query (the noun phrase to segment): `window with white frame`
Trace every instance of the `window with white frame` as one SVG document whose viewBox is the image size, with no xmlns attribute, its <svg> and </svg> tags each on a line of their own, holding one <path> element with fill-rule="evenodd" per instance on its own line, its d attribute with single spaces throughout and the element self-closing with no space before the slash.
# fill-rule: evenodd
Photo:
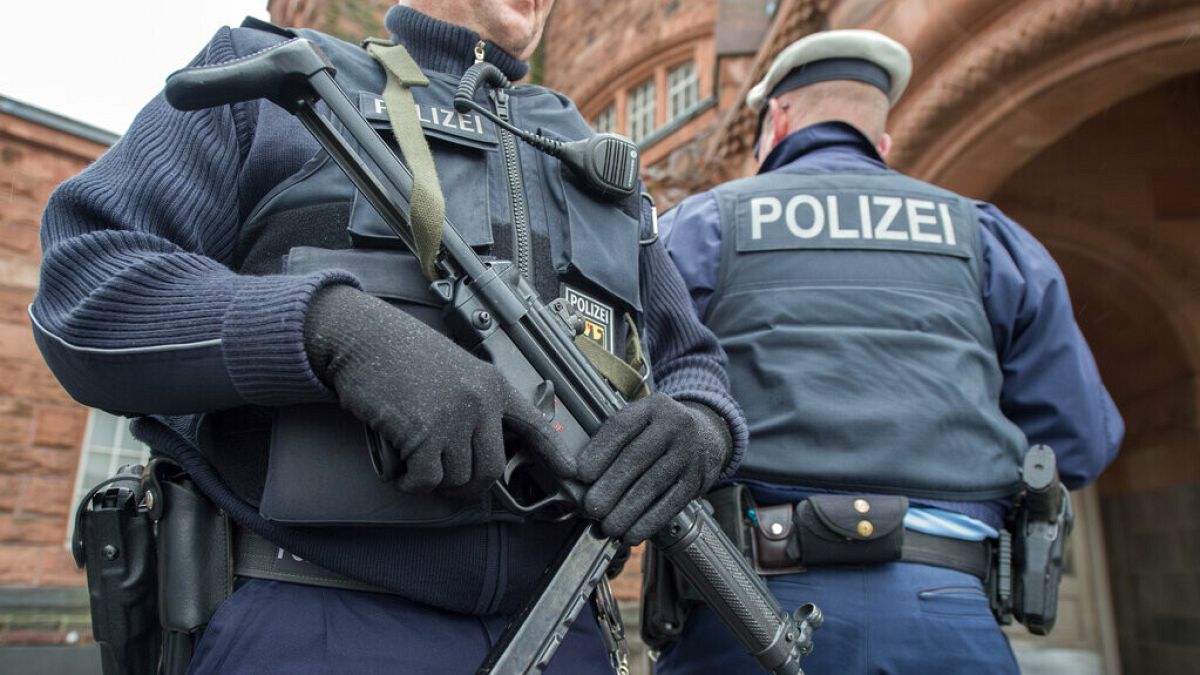
<svg viewBox="0 0 1200 675">
<path fill-rule="evenodd" d="M 694 62 L 688 62 L 668 71 L 667 79 L 668 89 L 667 103 L 668 107 L 667 118 L 669 122 L 681 116 L 699 101 L 699 82 Z"/>
<path fill-rule="evenodd" d="M 656 110 L 655 91 L 655 81 L 651 79 L 629 91 L 628 100 L 628 136 L 635 142 L 639 142 L 655 130 L 655 114 Z"/>
<path fill-rule="evenodd" d="M 616 133 L 616 113 L 615 104 L 612 104 L 599 113 L 595 119 L 594 124 L 595 130 L 599 133 Z"/>
<path fill-rule="evenodd" d="M 89 416 L 71 503 L 71 514 L 85 493 L 100 482 L 114 475 L 119 467 L 126 464 L 147 464 L 150 452 L 149 448 L 131 436 L 128 428 L 129 420 L 94 408 Z M 68 529 L 69 537 L 73 524 Z"/>
</svg>

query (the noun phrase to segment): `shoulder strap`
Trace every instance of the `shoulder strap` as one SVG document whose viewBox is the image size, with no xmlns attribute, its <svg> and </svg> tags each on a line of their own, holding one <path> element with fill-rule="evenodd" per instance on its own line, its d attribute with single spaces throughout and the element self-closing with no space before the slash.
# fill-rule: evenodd
<svg viewBox="0 0 1200 675">
<path fill-rule="evenodd" d="M 416 86 L 428 86 L 429 81 L 403 45 L 392 45 L 369 39 L 365 44 L 366 49 L 383 67 L 388 76 L 383 96 L 393 132 L 406 162 L 413 175 L 413 187 L 410 203 L 410 223 L 422 272 L 431 280 L 436 277 L 434 263 L 441 245 L 445 205 L 431 151 L 417 116 L 414 99 L 409 87 Z"/>
</svg>

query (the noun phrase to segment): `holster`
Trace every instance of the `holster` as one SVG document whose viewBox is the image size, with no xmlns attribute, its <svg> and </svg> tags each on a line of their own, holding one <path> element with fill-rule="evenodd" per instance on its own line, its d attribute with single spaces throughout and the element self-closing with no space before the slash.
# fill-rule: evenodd
<svg viewBox="0 0 1200 675">
<path fill-rule="evenodd" d="M 94 640 L 100 648 L 103 675 L 154 675 L 158 663 L 160 635 L 156 605 L 156 574 L 153 523 L 142 507 L 141 465 L 128 465 L 120 468 L 115 476 L 104 481 L 88 492 L 77 507 L 72 548 L 76 563 L 86 569 Z"/>
<path fill-rule="evenodd" d="M 203 495 L 174 461 L 158 457 L 147 466 L 145 484 L 151 517 L 158 522 L 158 600 L 160 621 L 163 629 L 162 675 L 186 673 L 197 640 L 217 608 L 233 592 L 232 534 L 228 517 Z"/>
</svg>

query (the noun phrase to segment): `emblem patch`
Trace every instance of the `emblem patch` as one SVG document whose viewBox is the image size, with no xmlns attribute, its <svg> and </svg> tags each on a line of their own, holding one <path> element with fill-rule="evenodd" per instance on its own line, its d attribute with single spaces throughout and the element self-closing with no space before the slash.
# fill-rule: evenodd
<svg viewBox="0 0 1200 675">
<path fill-rule="evenodd" d="M 584 319 L 584 335 L 595 341 L 610 353 L 614 353 L 612 332 L 613 328 L 613 310 L 611 306 L 601 302 L 593 297 L 575 289 L 569 286 L 564 286 L 564 297 L 580 314 Z"/>
</svg>

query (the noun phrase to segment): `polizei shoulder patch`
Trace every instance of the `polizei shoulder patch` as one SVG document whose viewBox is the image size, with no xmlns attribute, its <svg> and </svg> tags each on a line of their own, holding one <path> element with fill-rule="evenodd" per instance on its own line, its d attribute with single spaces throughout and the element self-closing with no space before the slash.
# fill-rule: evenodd
<svg viewBox="0 0 1200 675">
<path fill-rule="evenodd" d="M 584 317 L 584 335 L 595 341 L 610 353 L 614 352 L 612 335 L 613 327 L 613 307 L 568 285 L 564 285 L 564 298 Z"/>
</svg>

